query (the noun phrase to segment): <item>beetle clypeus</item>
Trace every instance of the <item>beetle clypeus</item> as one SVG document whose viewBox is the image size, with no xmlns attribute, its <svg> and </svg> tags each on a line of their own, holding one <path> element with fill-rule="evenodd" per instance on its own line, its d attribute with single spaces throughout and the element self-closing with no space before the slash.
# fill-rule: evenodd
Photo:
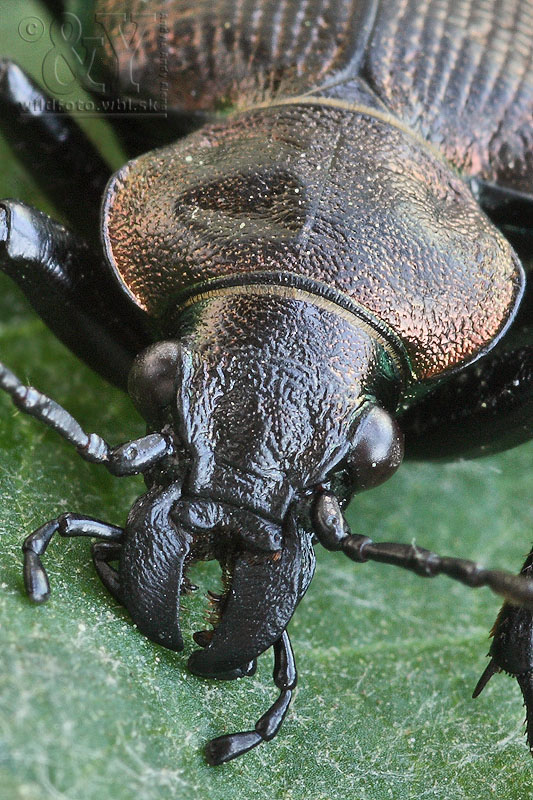
<svg viewBox="0 0 533 800">
<path fill-rule="evenodd" d="M 164 13 L 171 46 L 168 53 L 170 116 L 164 134 L 171 143 L 133 159 L 109 180 L 106 164 L 67 115 L 38 113 L 48 99 L 14 63 L 2 61 L 0 76 L 1 123 L 22 159 L 40 167 L 38 176 L 70 224 L 68 230 L 36 210 L 12 200 L 0 204 L 1 266 L 19 285 L 53 331 L 100 374 L 128 391 L 147 422 L 147 436 L 114 448 L 96 434 L 87 434 L 63 408 L 1 367 L 0 385 L 21 409 L 61 433 L 83 457 L 121 476 L 143 473 L 147 487 L 122 528 L 69 513 L 47 522 L 24 541 L 24 576 L 29 596 L 38 603 L 48 598 L 49 584 L 41 559 L 53 535 L 94 537 L 93 558 L 99 577 L 147 637 L 168 648 L 180 651 L 179 596 L 191 588 L 186 571 L 197 560 L 218 559 L 225 591 L 213 599 L 213 629 L 197 632 L 189 667 L 194 674 L 226 680 L 254 674 L 257 656 L 272 646 L 279 697 L 250 731 L 222 736 L 207 744 L 208 761 L 217 765 L 276 736 L 290 703 L 297 675 L 286 628 L 313 575 L 315 541 L 358 562 L 377 560 L 432 577 L 442 573 L 473 587 L 486 585 L 507 599 L 495 625 L 490 662 L 474 693 L 501 669 L 517 677 L 528 711 L 528 741 L 533 746 L 533 586 L 530 554 L 519 577 L 401 543 L 376 543 L 349 530 L 341 512 L 355 492 L 374 487 L 395 472 L 405 454 L 426 457 L 475 456 L 512 446 L 531 437 L 532 357 L 527 332 L 532 310 L 521 262 L 531 251 L 533 159 L 533 4 L 512 0 L 506 4 L 461 0 L 451 17 L 438 13 L 438 3 L 333 0 L 318 11 L 308 3 L 259 0 L 249 2 L 151 2 L 150 13 Z M 147 26 L 133 62 L 142 87 L 156 84 L 155 28 Z M 114 21 L 116 36 L 125 15 L 147 11 L 141 0 L 101 1 L 96 10 Z M 162 143 L 134 118 L 121 131 L 135 150 Z M 118 67 L 124 81 L 130 67 L 130 52 Z M 21 113 L 31 99 L 34 113 Z"/>
</svg>

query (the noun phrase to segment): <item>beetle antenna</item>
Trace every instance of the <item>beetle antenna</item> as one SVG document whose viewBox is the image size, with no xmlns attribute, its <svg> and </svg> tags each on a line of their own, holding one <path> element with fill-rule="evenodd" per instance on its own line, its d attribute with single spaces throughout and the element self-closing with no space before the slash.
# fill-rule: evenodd
<svg viewBox="0 0 533 800">
<path fill-rule="evenodd" d="M 17 408 L 26 414 L 34 417 L 55 431 L 67 441 L 76 447 L 78 454 L 87 461 L 104 465 L 115 476 L 124 476 L 137 474 L 149 469 L 157 463 L 175 451 L 170 437 L 159 433 L 152 433 L 138 439 L 113 448 L 101 437 L 94 433 L 86 433 L 74 417 L 60 405 L 49 397 L 31 386 L 26 386 L 4 364 L 0 363 L 0 389 L 10 395 Z"/>
<path fill-rule="evenodd" d="M 391 542 L 377 543 L 367 536 L 352 534 L 348 525 L 344 518 L 337 498 L 331 492 L 322 492 L 313 503 L 312 514 L 316 536 L 325 548 L 332 551 L 340 550 L 352 560 L 361 563 L 371 560 L 401 567 L 414 572 L 420 576 L 430 578 L 443 574 L 472 588 L 487 586 L 495 593 L 503 596 L 510 604 L 527 608 L 533 611 L 533 580 L 524 576 L 498 570 L 488 570 L 473 561 L 451 557 L 444 557 L 413 544 L 409 545 Z"/>
</svg>

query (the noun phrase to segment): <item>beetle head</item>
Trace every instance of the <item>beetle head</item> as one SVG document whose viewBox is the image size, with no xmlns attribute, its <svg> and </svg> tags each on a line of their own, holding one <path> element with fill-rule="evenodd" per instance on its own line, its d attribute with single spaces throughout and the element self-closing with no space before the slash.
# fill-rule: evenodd
<svg viewBox="0 0 533 800">
<path fill-rule="evenodd" d="M 214 633 L 201 632 L 196 639 L 206 647 L 191 658 L 191 670 L 206 676 L 235 677 L 245 673 L 248 664 L 282 634 L 311 579 L 314 563 L 309 505 L 316 490 L 330 487 L 346 502 L 353 492 L 372 487 L 393 473 L 402 459 L 402 438 L 394 420 L 375 398 L 392 400 L 393 375 L 387 373 L 381 346 L 363 329 L 308 301 L 245 294 L 215 298 L 194 312 L 184 340 L 156 343 L 137 358 L 130 376 L 130 393 L 152 428 L 173 430 L 177 445 L 176 463 L 161 467 L 149 477 L 154 486 L 180 482 L 180 494 L 169 514 L 179 545 L 171 549 L 172 559 L 178 554 L 180 576 L 196 560 L 217 559 L 222 566 L 223 596 L 212 600 Z M 150 605 L 148 625 L 136 618 L 137 625 L 152 638 L 171 647 L 181 646 L 174 617 L 165 634 L 160 630 L 169 598 L 164 594 L 160 614 Z"/>
<path fill-rule="evenodd" d="M 182 445 L 188 490 L 194 495 L 231 503 L 280 520 L 296 497 L 329 480 L 332 473 L 341 469 L 346 473 L 344 495 L 373 486 L 386 474 L 384 451 L 400 436 L 386 409 L 395 409 L 400 384 L 397 372 L 381 341 L 354 319 L 306 298 L 276 296 L 251 286 L 241 293 L 237 290 L 198 302 L 183 319 L 183 339 L 158 342 L 137 357 L 130 376 L 130 394 L 153 431 L 169 425 Z M 391 461 L 402 460 L 399 449 Z"/>
</svg>

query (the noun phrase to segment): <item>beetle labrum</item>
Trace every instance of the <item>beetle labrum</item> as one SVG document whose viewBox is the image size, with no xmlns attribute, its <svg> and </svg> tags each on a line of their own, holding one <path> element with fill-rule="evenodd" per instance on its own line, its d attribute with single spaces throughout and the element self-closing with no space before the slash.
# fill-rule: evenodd
<svg viewBox="0 0 533 800">
<path fill-rule="evenodd" d="M 403 567 L 428 578 L 442 573 L 473 587 L 488 586 L 507 600 L 495 626 L 490 662 L 475 693 L 499 670 L 516 676 L 533 719 L 533 586 L 530 555 L 519 577 L 401 543 L 378 543 L 350 532 L 341 512 L 354 494 L 388 479 L 406 456 L 475 456 L 514 445 L 531 437 L 532 357 L 526 331 L 532 309 L 520 258 L 530 254 L 533 201 L 533 4 L 513 0 L 502 13 L 498 3 L 461 0 L 450 17 L 438 13 L 438 3 L 332 0 L 315 20 L 307 3 L 259 0 L 245 4 L 175 1 L 149 4 L 154 16 L 164 11 L 169 33 L 169 102 L 175 114 L 166 134 L 171 142 L 134 158 L 108 181 L 107 167 L 68 115 L 37 113 L 46 96 L 12 62 L 3 61 L 0 74 L 1 119 L 21 158 L 40 164 L 42 181 L 69 223 L 69 229 L 21 203 L 5 200 L 0 207 L 1 264 L 55 333 L 102 376 L 127 389 L 148 424 L 146 437 L 112 448 L 96 434 L 86 434 L 66 410 L 1 367 L 0 385 L 20 408 L 61 433 L 83 457 L 121 476 L 142 473 L 148 487 L 121 528 L 68 512 L 46 523 L 24 541 L 24 576 L 29 596 L 38 603 L 49 596 L 49 584 L 41 559 L 53 535 L 94 537 L 93 558 L 99 577 L 147 637 L 168 648 L 180 651 L 179 596 L 191 588 L 186 571 L 198 560 L 217 559 L 222 566 L 224 594 L 214 599 L 213 629 L 194 634 L 200 648 L 188 660 L 192 673 L 224 680 L 253 675 L 257 657 L 272 646 L 279 697 L 250 731 L 221 736 L 207 744 L 208 761 L 217 765 L 275 737 L 288 710 L 297 676 L 286 628 L 313 575 L 315 542 L 359 562 L 374 560 Z M 156 84 L 155 28 L 147 26 L 133 63 L 143 86 Z M 120 21 L 147 9 L 141 0 L 101 1 L 96 9 Z M 131 121 L 127 132 L 130 146 L 161 144 Z M 68 191 L 74 182 L 85 187 L 81 203 Z M 528 743 L 533 746 L 533 724 L 528 722 Z M 31 99 L 35 113 L 20 113 Z M 104 252 L 96 246 L 99 228 Z"/>
</svg>

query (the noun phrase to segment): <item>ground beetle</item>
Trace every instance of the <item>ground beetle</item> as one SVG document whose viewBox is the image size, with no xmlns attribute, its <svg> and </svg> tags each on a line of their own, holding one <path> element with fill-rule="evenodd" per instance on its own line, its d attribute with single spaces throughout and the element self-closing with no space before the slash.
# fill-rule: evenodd
<svg viewBox="0 0 533 800">
<path fill-rule="evenodd" d="M 474 693 L 502 669 L 518 678 L 528 711 L 528 740 L 533 746 L 533 554 L 518 577 L 408 545 L 380 542 L 350 532 L 341 512 L 355 492 L 380 484 L 397 469 L 403 457 L 472 457 L 516 445 L 532 436 L 533 353 L 528 333 L 532 304 L 522 264 L 532 252 L 533 185 L 533 2 L 460 0 L 447 11 L 438 1 L 338 0 L 315 3 L 292 0 L 169 0 L 101 0 L 96 9 L 113 21 L 116 41 L 125 14 L 165 17 L 170 116 L 165 127 L 118 119 L 115 125 L 136 157 L 109 179 L 105 163 L 67 114 L 46 115 L 46 97 L 13 62 L 2 61 L 0 81 L 1 125 L 22 159 L 30 163 L 69 224 L 68 228 L 13 200 L 0 204 L 1 263 L 56 335 L 101 375 L 128 390 L 149 426 L 145 437 L 113 448 L 96 434 L 87 434 L 63 408 L 1 367 L 0 384 L 20 409 L 61 433 L 86 460 L 105 465 L 116 476 L 143 473 L 148 490 L 134 505 L 123 529 L 69 512 L 43 525 L 24 541 L 24 575 L 29 596 L 38 603 L 48 598 L 49 584 L 41 560 L 53 535 L 94 537 L 94 565 L 103 582 L 146 636 L 171 650 L 181 650 L 179 596 L 191 588 L 186 572 L 197 560 L 218 559 L 225 592 L 212 598 L 214 629 L 198 632 L 189 667 L 194 674 L 227 680 L 253 674 L 257 657 L 272 645 L 279 698 L 250 731 L 221 736 L 206 747 L 209 763 L 221 764 L 276 736 L 288 708 L 297 679 L 287 626 L 313 575 L 315 542 L 359 562 L 378 560 L 430 577 L 442 573 L 473 587 L 486 585 L 507 599 L 495 624 L 491 660 Z M 141 86 L 157 86 L 157 26 L 146 26 L 132 64 Z M 131 54 L 118 54 L 120 81 L 131 80 Z"/>
</svg>

